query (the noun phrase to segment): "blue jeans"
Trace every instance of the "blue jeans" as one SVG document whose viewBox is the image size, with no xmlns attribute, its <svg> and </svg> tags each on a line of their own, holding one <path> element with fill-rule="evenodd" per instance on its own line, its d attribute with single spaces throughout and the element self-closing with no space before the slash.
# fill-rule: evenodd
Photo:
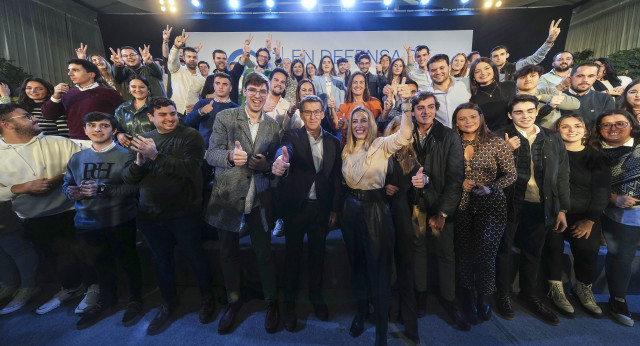
<svg viewBox="0 0 640 346">
<path fill-rule="evenodd" d="M 152 253 L 155 260 L 155 267 L 156 275 L 163 300 L 169 304 L 174 303 L 177 296 L 175 273 L 175 265 L 174 248 L 177 243 L 188 260 L 195 273 L 201 295 L 205 296 L 212 292 L 212 278 L 209 269 L 208 261 L 205 256 L 202 246 L 201 231 L 199 227 L 201 223 L 196 216 L 170 219 L 137 219 L 137 225 Z"/>
<path fill-rule="evenodd" d="M 603 214 L 601 218 L 602 222 L 602 230 L 606 239 L 608 249 L 605 262 L 606 273 L 609 291 L 611 296 L 625 298 L 631 275 L 631 265 L 634 258 L 638 242 L 640 241 L 640 227 L 625 225 L 614 221 Z"/>
</svg>

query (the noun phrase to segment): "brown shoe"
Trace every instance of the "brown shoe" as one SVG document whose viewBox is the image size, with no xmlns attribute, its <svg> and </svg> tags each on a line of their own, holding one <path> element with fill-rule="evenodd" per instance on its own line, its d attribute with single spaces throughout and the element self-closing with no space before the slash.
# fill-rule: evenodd
<svg viewBox="0 0 640 346">
<path fill-rule="evenodd" d="M 147 334 L 151 335 L 155 335 L 160 333 L 166 329 L 170 323 L 171 308 L 167 304 L 163 304 L 160 305 L 156 314 L 152 321 L 150 323 L 147 329 Z"/>
<path fill-rule="evenodd" d="M 268 333 L 275 333 L 278 328 L 280 320 L 280 316 L 277 301 L 273 301 L 267 302 L 267 308 L 265 320 L 265 328 Z"/>
<path fill-rule="evenodd" d="M 218 334 L 226 334 L 231 331 L 235 321 L 235 317 L 241 306 L 240 302 L 231 303 L 227 304 L 224 312 L 219 322 L 218 329 Z"/>
</svg>

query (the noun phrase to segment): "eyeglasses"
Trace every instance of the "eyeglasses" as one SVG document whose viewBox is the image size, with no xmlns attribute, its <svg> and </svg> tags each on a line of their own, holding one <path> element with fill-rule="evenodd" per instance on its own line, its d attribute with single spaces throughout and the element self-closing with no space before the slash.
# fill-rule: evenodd
<svg viewBox="0 0 640 346">
<path fill-rule="evenodd" d="M 620 122 L 610 123 L 602 123 L 599 125 L 597 126 L 601 129 L 609 130 L 611 129 L 615 126 L 616 129 L 623 129 L 629 126 L 629 122 L 628 122 L 618 121 Z"/>
<path fill-rule="evenodd" d="M 323 111 L 321 110 L 315 110 L 313 111 L 303 111 L 301 112 L 304 116 L 309 117 L 313 116 L 318 117 L 322 115 L 323 113 Z"/>
<path fill-rule="evenodd" d="M 134 57 L 138 55 L 139 54 L 134 53 L 133 54 L 127 55 L 121 55 L 122 58 L 126 59 L 130 57 Z"/>
<path fill-rule="evenodd" d="M 34 117 L 33 115 L 29 113 L 27 113 L 20 115 L 11 117 L 6 119 L 5 121 L 11 120 L 12 119 L 24 117 L 28 119 L 28 120 L 32 120 Z"/>
<path fill-rule="evenodd" d="M 254 96 L 258 95 L 262 97 L 266 97 L 268 93 L 268 90 L 266 89 L 259 89 L 261 90 L 254 88 L 247 88 L 246 91 L 249 96 Z"/>
</svg>

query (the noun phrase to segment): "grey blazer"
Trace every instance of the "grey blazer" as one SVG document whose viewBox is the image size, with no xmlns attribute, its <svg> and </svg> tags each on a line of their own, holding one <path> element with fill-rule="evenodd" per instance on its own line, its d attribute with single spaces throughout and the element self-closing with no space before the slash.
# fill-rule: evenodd
<svg viewBox="0 0 640 346">
<path fill-rule="evenodd" d="M 229 154 L 235 147 L 235 141 L 239 141 L 248 158 L 259 153 L 266 156 L 269 163 L 273 163 L 279 144 L 279 124 L 263 112 L 263 117 L 260 123 L 255 142 L 251 142 L 251 134 L 245 107 L 236 108 L 224 110 L 217 114 L 214 124 L 209 146 L 205 154 L 205 158 L 209 164 L 215 168 L 214 184 L 205 217 L 207 223 L 219 229 L 232 232 L 239 232 L 245 208 L 245 202 L 249 189 L 252 175 L 255 182 L 257 196 L 254 201 L 253 208 L 259 202 L 264 230 L 269 231 L 272 220 L 272 199 L 270 185 L 271 168 L 265 172 L 250 170 L 247 164 L 240 166 L 231 166 L 227 159 Z"/>
</svg>

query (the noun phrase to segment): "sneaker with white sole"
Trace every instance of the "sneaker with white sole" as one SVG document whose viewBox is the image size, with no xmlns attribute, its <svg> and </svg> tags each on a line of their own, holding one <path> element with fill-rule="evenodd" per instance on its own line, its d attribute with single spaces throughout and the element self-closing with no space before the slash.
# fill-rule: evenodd
<svg viewBox="0 0 640 346">
<path fill-rule="evenodd" d="M 563 286 L 562 282 L 560 281 L 549 280 L 549 290 L 548 297 L 551 298 L 555 306 L 563 312 L 570 315 L 574 313 L 574 309 L 573 307 L 566 297 Z"/>
<path fill-rule="evenodd" d="M 583 308 L 588 312 L 598 318 L 602 316 L 602 309 L 598 306 L 592 291 L 592 284 L 586 285 L 584 283 L 577 281 L 575 286 L 573 288 L 573 293 L 578 299 Z"/>
<path fill-rule="evenodd" d="M 14 295 L 12 300 L 0 311 L 0 315 L 5 315 L 16 311 L 20 309 L 26 305 L 31 298 L 39 292 L 39 290 L 36 286 L 32 288 L 21 288 L 16 291 Z"/>
<path fill-rule="evenodd" d="M 17 287 L 16 286 L 4 285 L 2 286 L 0 286 L 0 301 L 11 297 L 13 296 L 17 289 Z"/>
<path fill-rule="evenodd" d="M 626 326 L 632 327 L 634 324 L 634 320 L 633 320 L 629 311 L 627 303 L 625 298 L 615 297 L 612 296 L 609 301 L 609 307 L 613 316 L 617 321 Z"/>
<path fill-rule="evenodd" d="M 89 287 L 83 299 L 76 308 L 75 311 L 76 314 L 81 314 L 88 310 L 92 307 L 97 303 L 99 299 L 100 289 L 98 284 L 93 284 L 89 286 Z"/>
<path fill-rule="evenodd" d="M 284 236 L 285 231 L 284 230 L 284 223 L 283 219 L 277 219 L 275 223 L 275 224 L 274 228 L 272 232 L 273 236 L 279 237 Z"/>
<path fill-rule="evenodd" d="M 61 304 L 70 299 L 77 297 L 82 294 L 83 288 L 82 284 L 76 288 L 72 289 L 62 289 L 57 293 L 47 302 L 39 307 L 36 311 L 37 314 L 44 314 L 49 312 L 59 307 Z"/>
</svg>

